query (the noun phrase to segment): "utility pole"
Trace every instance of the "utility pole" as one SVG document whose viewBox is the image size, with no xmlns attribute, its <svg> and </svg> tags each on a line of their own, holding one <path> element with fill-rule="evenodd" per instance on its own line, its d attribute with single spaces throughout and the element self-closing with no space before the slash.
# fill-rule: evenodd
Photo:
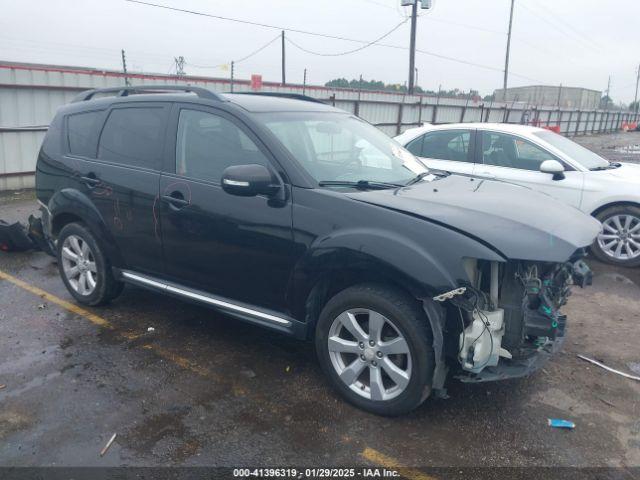
<svg viewBox="0 0 640 480">
<path fill-rule="evenodd" d="M 634 107 L 636 114 L 639 110 L 638 101 L 638 89 L 640 82 L 640 66 L 639 64 L 637 71 L 637 77 L 635 90 L 634 103 Z"/>
<path fill-rule="evenodd" d="M 122 63 L 124 76 L 125 86 L 130 86 L 130 83 L 128 77 L 126 63 L 126 58 L 125 51 L 123 48 L 121 51 L 122 59 Z"/>
<path fill-rule="evenodd" d="M 284 86 L 286 83 L 286 70 L 285 65 L 286 67 L 285 58 L 285 32 L 283 29 L 281 34 L 282 52 L 282 85 Z"/>
<path fill-rule="evenodd" d="M 417 67 L 415 67 L 415 85 L 416 87 L 419 86 L 419 81 L 418 83 L 419 77 L 419 72 Z"/>
<path fill-rule="evenodd" d="M 303 95 L 307 94 L 306 93 L 306 89 L 307 75 L 307 70 L 305 67 L 304 71 L 303 80 Z"/>
<path fill-rule="evenodd" d="M 413 95 L 414 87 L 415 63 L 416 36 L 417 24 L 417 14 L 418 0 L 413 0 L 411 18 L 410 48 L 409 70 L 408 93 Z"/>
<path fill-rule="evenodd" d="M 176 69 L 176 76 L 181 77 L 185 76 L 184 66 L 185 64 L 185 60 L 183 56 L 178 56 L 180 57 L 174 58 Z"/>
<path fill-rule="evenodd" d="M 231 61 L 230 68 L 230 90 L 232 94 L 234 90 L 234 61 Z"/>
<path fill-rule="evenodd" d="M 606 94 L 606 102 L 605 109 L 609 110 L 608 109 L 611 102 L 610 91 L 611 80 L 611 76 L 609 74 L 607 87 Z"/>
<path fill-rule="evenodd" d="M 503 83 L 504 97 L 506 100 L 506 92 L 508 84 L 508 74 L 510 55 L 510 44 L 511 40 L 513 19 L 514 7 L 515 0 L 511 0 L 510 12 L 509 21 L 507 41 L 505 62 L 504 79 Z"/>
<path fill-rule="evenodd" d="M 559 109 L 560 107 L 561 102 L 562 86 L 562 82 L 559 87 L 557 102 L 557 105 Z"/>
</svg>

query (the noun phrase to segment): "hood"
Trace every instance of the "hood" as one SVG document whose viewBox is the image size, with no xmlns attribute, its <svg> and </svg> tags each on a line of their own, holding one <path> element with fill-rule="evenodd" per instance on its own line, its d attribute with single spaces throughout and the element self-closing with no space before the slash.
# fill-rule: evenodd
<svg viewBox="0 0 640 480">
<path fill-rule="evenodd" d="M 621 166 L 617 168 L 601 171 L 608 175 L 620 179 L 633 182 L 640 182 L 640 164 L 628 163 L 620 163 Z"/>
<path fill-rule="evenodd" d="M 575 208 L 562 203 L 545 194 L 509 183 L 453 174 L 430 182 L 426 181 L 405 188 L 348 193 L 351 198 L 416 216 L 438 223 L 484 242 L 511 259 L 557 262 L 566 262 L 577 249 L 589 246 L 600 231 L 601 227 L 598 221 Z"/>
</svg>

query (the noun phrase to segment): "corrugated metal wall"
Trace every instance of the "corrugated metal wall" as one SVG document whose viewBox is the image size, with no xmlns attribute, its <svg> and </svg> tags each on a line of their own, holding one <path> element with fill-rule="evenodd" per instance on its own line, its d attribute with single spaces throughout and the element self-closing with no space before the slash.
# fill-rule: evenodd
<svg viewBox="0 0 640 480">
<path fill-rule="evenodd" d="M 261 90 L 305 94 L 325 101 L 357 115 L 375 125 L 390 136 L 394 136 L 409 128 L 425 123 L 488 122 L 528 123 L 544 126 L 559 126 L 563 134 L 574 135 L 619 130 L 624 123 L 639 121 L 638 113 L 624 112 L 561 110 L 550 107 L 534 107 L 521 103 L 502 103 L 484 102 L 469 98 L 441 98 L 426 96 L 412 96 L 390 93 L 335 89 L 311 86 L 282 86 L 272 83 L 264 83 Z M 39 148 L 49 123 L 58 107 L 68 102 L 81 91 L 85 89 L 124 86 L 124 75 L 119 72 L 77 68 L 0 62 L 0 190 L 28 188 L 34 185 L 33 173 Z M 164 75 L 128 74 L 131 84 L 188 84 L 206 87 L 214 91 L 226 92 L 232 89 L 230 80 L 189 76 L 182 78 Z M 235 91 L 246 91 L 251 88 L 248 81 L 236 81 L 233 86 Z"/>
</svg>

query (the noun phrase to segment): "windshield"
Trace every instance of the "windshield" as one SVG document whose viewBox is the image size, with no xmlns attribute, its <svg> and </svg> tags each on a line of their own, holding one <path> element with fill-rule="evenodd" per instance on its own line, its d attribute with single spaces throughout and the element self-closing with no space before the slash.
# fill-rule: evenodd
<svg viewBox="0 0 640 480">
<path fill-rule="evenodd" d="M 600 167 L 605 167 L 609 166 L 609 162 L 592 151 L 574 142 L 563 136 L 551 131 L 534 132 L 534 134 L 562 152 L 568 157 L 584 166 L 588 169 L 596 169 Z"/>
<path fill-rule="evenodd" d="M 379 182 L 404 185 L 417 176 L 428 171 L 425 165 L 410 153 L 378 129 L 350 115 L 335 113 L 311 112 L 294 112 L 292 113 L 272 113 L 259 115 L 264 124 L 268 127 L 314 179 L 319 182 Z"/>
</svg>

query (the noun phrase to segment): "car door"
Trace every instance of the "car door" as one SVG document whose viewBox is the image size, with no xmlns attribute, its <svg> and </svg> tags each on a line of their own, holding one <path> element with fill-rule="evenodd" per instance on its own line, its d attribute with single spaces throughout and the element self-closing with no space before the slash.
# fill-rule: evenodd
<svg viewBox="0 0 640 480">
<path fill-rule="evenodd" d="M 177 103 L 172 114 L 170 139 L 172 143 L 170 161 L 161 177 L 159 210 L 166 274 L 169 279 L 181 284 L 233 300 L 279 311 L 285 311 L 285 293 L 294 260 L 291 201 L 274 201 L 263 195 L 248 197 L 230 195 L 221 188 L 221 177 L 224 169 L 232 165 L 255 164 L 265 165 L 273 171 L 274 159 L 257 137 L 238 119 L 223 110 Z"/>
<path fill-rule="evenodd" d="M 474 148 L 474 141 L 475 131 L 471 129 L 449 129 L 447 130 L 438 130 L 426 133 L 415 139 L 407 144 L 407 149 L 415 155 L 421 158 L 429 168 L 448 171 L 458 173 L 469 174 L 473 174 Z"/>
<path fill-rule="evenodd" d="M 156 274 L 162 272 L 162 253 L 160 244 L 153 242 L 154 223 L 153 208 L 158 191 L 165 136 L 169 114 L 168 104 L 147 102 L 141 103 L 127 102 L 99 112 L 81 112 L 67 117 L 67 138 L 68 144 L 67 163 L 74 169 L 80 188 L 91 200 L 99 212 L 122 256 L 125 267 L 141 272 Z"/>
<path fill-rule="evenodd" d="M 579 208 L 581 202 L 584 179 L 584 173 L 577 171 L 547 150 L 522 137 L 501 132 L 486 130 L 478 130 L 477 158 L 475 174 L 482 177 L 507 181 L 529 187 L 548 194 L 566 203 Z M 555 180 L 552 174 L 539 172 L 540 164 L 546 160 L 557 160 L 565 166 L 564 178 Z"/>
</svg>

